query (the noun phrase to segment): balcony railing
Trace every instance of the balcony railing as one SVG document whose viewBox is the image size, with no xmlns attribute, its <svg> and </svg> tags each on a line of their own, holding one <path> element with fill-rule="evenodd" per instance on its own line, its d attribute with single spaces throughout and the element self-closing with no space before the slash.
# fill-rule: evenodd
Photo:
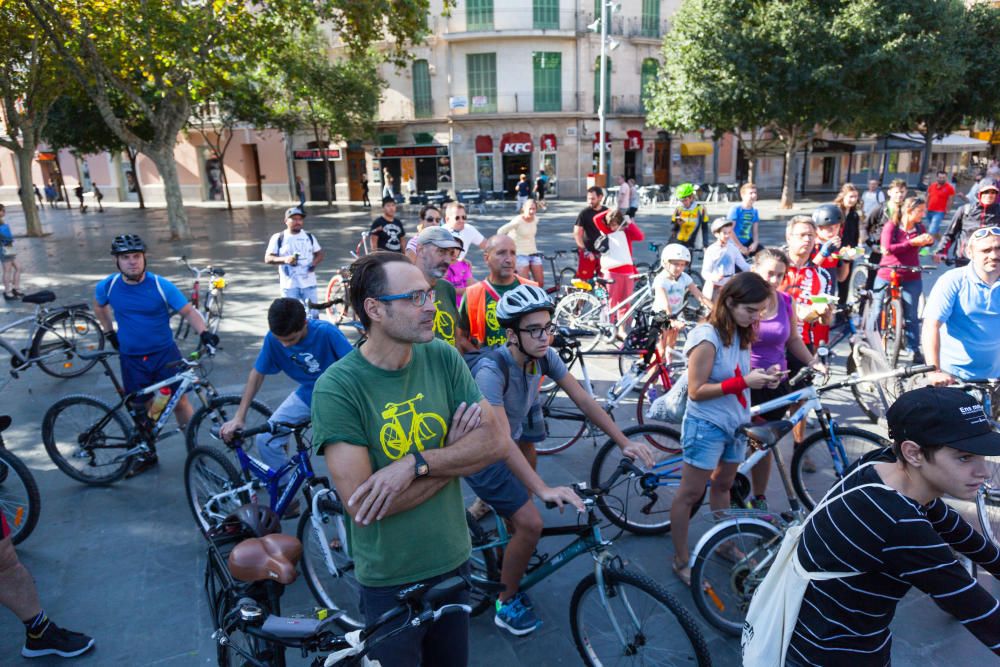
<svg viewBox="0 0 1000 667">
<path fill-rule="evenodd" d="M 579 113 L 596 114 L 596 95 L 592 92 L 564 92 L 556 99 L 544 96 L 537 100 L 532 92 L 486 96 L 481 99 L 465 94 L 455 97 L 465 97 L 465 106 L 449 109 L 449 100 L 445 98 L 435 98 L 430 105 L 434 112 L 429 115 L 417 115 L 412 99 L 398 98 L 380 104 L 378 120 L 382 122 L 411 121 L 434 117 L 488 114 L 531 113 Z M 640 94 L 609 95 L 607 112 L 608 116 L 619 115 L 645 115 L 646 111 Z"/>
<path fill-rule="evenodd" d="M 531 8 L 518 7 L 514 8 L 495 6 L 492 14 L 459 9 L 453 10 L 449 17 L 438 16 L 433 19 L 431 29 L 453 35 L 469 32 L 489 32 L 493 33 L 555 30 L 569 32 L 578 31 L 578 17 L 575 11 L 558 10 L 554 12 L 542 10 L 534 13 Z"/>
<path fill-rule="evenodd" d="M 518 113 L 577 112 L 582 110 L 582 104 L 585 96 L 581 93 L 564 92 L 556 99 L 546 96 L 541 97 L 536 105 L 535 95 L 531 92 L 508 94 L 492 96 L 484 96 L 485 100 L 470 96 L 466 96 L 467 106 L 460 108 L 456 108 L 451 111 L 452 115 L 474 115 L 488 113 Z"/>
</svg>

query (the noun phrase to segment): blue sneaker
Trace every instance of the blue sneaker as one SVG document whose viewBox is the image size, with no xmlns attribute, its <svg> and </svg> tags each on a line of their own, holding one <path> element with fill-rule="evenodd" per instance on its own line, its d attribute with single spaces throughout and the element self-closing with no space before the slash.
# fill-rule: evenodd
<svg viewBox="0 0 1000 667">
<path fill-rule="evenodd" d="M 517 596 L 502 604 L 498 598 L 496 605 L 495 625 L 504 629 L 517 636 L 523 636 L 532 632 L 542 625 L 532 610 L 525 607 Z"/>
<path fill-rule="evenodd" d="M 529 610 L 533 610 L 534 608 L 533 601 L 528 597 L 526 593 L 520 591 L 515 594 L 514 598 L 520 601 L 522 606 Z"/>
</svg>

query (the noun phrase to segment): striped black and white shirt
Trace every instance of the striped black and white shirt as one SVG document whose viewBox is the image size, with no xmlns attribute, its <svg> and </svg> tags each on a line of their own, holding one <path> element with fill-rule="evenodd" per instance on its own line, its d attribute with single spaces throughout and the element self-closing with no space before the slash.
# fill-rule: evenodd
<svg viewBox="0 0 1000 667">
<path fill-rule="evenodd" d="M 952 549 L 965 555 L 995 575 L 1000 574 L 1000 551 L 939 498 L 925 507 L 898 492 L 875 488 L 855 491 L 829 505 L 811 518 L 803 531 L 797 554 L 802 566 L 810 572 L 859 572 L 863 574 L 833 580 L 809 582 L 787 655 L 788 662 L 799 665 L 849 665 L 853 667 L 884 666 L 889 664 L 892 637 L 889 627 L 900 599 L 914 586 L 931 596 L 934 602 L 957 619 L 982 642 L 1000 656 L 1000 603 L 976 582 L 955 559 Z M 845 480 L 846 488 L 883 482 L 872 465 Z M 888 451 L 865 460 L 895 460 Z"/>
</svg>

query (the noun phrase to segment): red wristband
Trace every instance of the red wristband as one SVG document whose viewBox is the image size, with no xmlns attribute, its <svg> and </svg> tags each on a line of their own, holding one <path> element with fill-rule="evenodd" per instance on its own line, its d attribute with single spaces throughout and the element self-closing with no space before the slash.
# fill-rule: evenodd
<svg viewBox="0 0 1000 667">
<path fill-rule="evenodd" d="M 741 374 L 727 379 L 720 384 L 724 395 L 741 395 L 743 391 L 749 388 L 744 378 Z"/>
</svg>

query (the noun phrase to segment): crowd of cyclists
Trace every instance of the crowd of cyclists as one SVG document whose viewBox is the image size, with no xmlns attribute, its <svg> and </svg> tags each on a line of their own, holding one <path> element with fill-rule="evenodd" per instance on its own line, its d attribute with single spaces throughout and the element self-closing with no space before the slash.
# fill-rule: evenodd
<svg viewBox="0 0 1000 667">
<path fill-rule="evenodd" d="M 579 281 L 599 281 L 608 288 L 612 317 L 623 339 L 629 326 L 616 307 L 635 290 L 634 242 L 663 242 L 651 309 L 676 317 L 691 298 L 704 312 L 694 328 L 667 327 L 660 336 L 661 353 L 684 359 L 687 406 L 681 424 L 682 478 L 671 508 L 672 571 L 690 586 L 688 532 L 692 511 L 708 487 L 711 507 L 728 508 L 731 485 L 748 447 L 738 428 L 751 420 L 750 407 L 790 392 L 789 379 L 806 366 L 827 373 L 820 351 L 848 294 L 854 263 L 873 263 L 868 284 L 877 303 L 889 295 L 890 273 L 899 274 L 907 344 L 913 363 L 929 363 L 928 387 L 903 394 L 886 414 L 892 448 L 865 459 L 843 479 L 823 515 L 805 524 L 797 556 L 808 572 L 838 573 L 804 588 L 802 610 L 790 625 L 780 664 L 888 664 L 894 606 L 911 585 L 925 591 L 1000 655 L 1000 605 L 953 559 L 951 547 L 994 573 L 1000 572 L 1000 552 L 939 499 L 944 496 L 969 499 L 990 475 L 985 457 L 1000 456 L 1000 437 L 974 397 L 947 384 L 1000 376 L 1000 239 L 996 180 L 990 174 L 977 183 L 973 200 L 959 207 L 942 235 L 943 217 L 955 195 L 940 178 L 926 199 L 894 180 L 884 197 L 845 184 L 834 201 L 786 221 L 784 247 L 764 247 L 755 185 L 747 183 L 728 214 L 712 221 L 689 183 L 676 188 L 678 203 L 665 226 L 656 211 L 644 214 L 643 231 L 633 208 L 604 206 L 604 190 L 592 186 L 573 227 Z M 298 205 L 285 211 L 285 229 L 269 239 L 264 262 L 277 266 L 282 295 L 268 308 L 266 333 L 234 416 L 220 428 L 224 441 L 238 435 L 266 376 L 283 373 L 300 385 L 271 416 L 272 423 L 312 420 L 313 443 L 350 517 L 347 527 L 365 621 L 373 625 L 409 587 L 469 575 L 470 543 L 461 479 L 478 497 L 471 514 L 490 506 L 513 530 L 502 561 L 494 624 L 518 637 L 542 625 L 534 602 L 518 587 L 540 538 L 543 520 L 534 499 L 583 511 L 581 497 L 570 487 L 551 486 L 538 474 L 535 444 L 545 437 L 541 382 L 548 377 L 637 465 L 654 465 L 649 444 L 630 440 L 573 376 L 553 345 L 555 303 L 546 289 L 538 245 L 539 201 L 523 197 L 517 214 L 488 238 L 474 228 L 462 203 L 422 207 L 416 234 L 409 237 L 390 195 L 370 228 L 377 248 L 351 265 L 347 300 L 363 336 L 354 347 L 336 326 L 317 318 L 315 273 L 324 251 L 304 226 L 305 210 Z M 170 377 L 181 355 L 171 333 L 170 316 L 185 317 L 207 348 L 220 341 L 172 283 L 147 269 L 146 245 L 129 233 L 112 240 L 115 271 L 94 288 L 95 312 L 118 355 L 126 393 Z M 0 602 L 24 620 L 27 636 L 23 655 L 78 655 L 94 646 L 88 636 L 63 631 L 48 620 L 9 540 L 0 540 Z M 459 613 L 396 633 L 370 653 L 385 665 L 466 665 L 469 657 L 469 619 Z M 939 276 L 921 310 L 921 257 L 960 264 Z M 286 439 L 257 436 L 260 457 L 274 469 L 287 459 Z M 765 511 L 770 458 L 752 470 L 752 505 Z M 157 465 L 155 449 L 132 465 L 130 477 Z M 700 289 L 689 273 L 698 251 L 702 252 Z M 178 404 L 175 415 L 182 426 L 191 418 L 191 406 Z M 467 603 L 468 591 L 456 590 L 443 603 Z M 402 413 L 414 416 L 409 430 L 398 425 Z M 792 433 L 796 444 L 805 438 L 805 422 Z M 481 250 L 485 276 L 473 279 Z M 284 518 L 298 514 L 298 504 L 286 508 Z M 781 419 L 782 409 L 761 418 Z"/>
</svg>

